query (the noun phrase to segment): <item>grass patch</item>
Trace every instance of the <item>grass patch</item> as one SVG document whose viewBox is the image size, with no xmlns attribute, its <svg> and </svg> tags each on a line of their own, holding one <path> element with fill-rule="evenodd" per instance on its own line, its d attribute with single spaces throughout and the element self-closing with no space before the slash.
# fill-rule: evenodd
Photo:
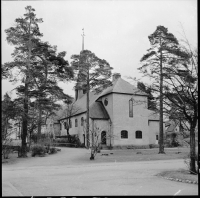
<svg viewBox="0 0 200 198">
<path fill-rule="evenodd" d="M 177 170 L 165 171 L 164 171 L 156 175 L 159 176 L 170 178 L 177 179 L 185 180 L 194 181 L 198 181 L 198 175 L 194 175 L 189 173 L 189 171 L 182 169 Z"/>
</svg>

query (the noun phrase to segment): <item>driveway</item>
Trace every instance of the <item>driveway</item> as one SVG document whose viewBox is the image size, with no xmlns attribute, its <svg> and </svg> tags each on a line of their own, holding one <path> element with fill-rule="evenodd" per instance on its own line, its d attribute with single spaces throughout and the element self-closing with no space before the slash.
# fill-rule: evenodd
<svg viewBox="0 0 200 198">
<path fill-rule="evenodd" d="M 164 170 L 186 168 L 182 160 L 163 160 L 153 161 L 131 162 L 114 162 L 104 163 L 97 162 L 98 160 L 90 161 L 89 158 L 90 154 L 86 149 L 66 148 L 62 148 L 62 151 L 57 154 L 44 157 L 39 157 L 17 160 L 10 164 L 3 164 L 2 166 L 3 196 L 72 196 L 89 195 L 93 196 L 118 195 L 198 195 L 198 185 L 171 181 L 155 176 L 158 173 Z"/>
</svg>

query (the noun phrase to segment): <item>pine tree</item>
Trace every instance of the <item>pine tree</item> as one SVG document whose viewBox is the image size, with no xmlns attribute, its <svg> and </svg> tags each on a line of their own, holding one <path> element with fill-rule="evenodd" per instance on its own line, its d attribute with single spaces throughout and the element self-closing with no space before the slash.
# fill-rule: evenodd
<svg viewBox="0 0 200 198">
<path fill-rule="evenodd" d="M 172 58 L 177 57 L 175 58 L 180 58 L 184 55 L 179 48 L 179 43 L 175 36 L 167 31 L 169 30 L 163 26 L 157 26 L 157 27 L 153 34 L 152 34 L 148 37 L 150 42 L 151 48 L 147 50 L 148 52 L 141 58 L 141 62 L 144 64 L 139 68 L 138 68 L 144 75 L 154 79 L 154 83 L 153 90 L 159 93 L 159 103 L 160 119 L 160 123 L 159 148 L 159 153 L 166 153 L 164 152 L 163 131 L 163 81 L 164 75 L 166 72 L 166 70 L 169 66 L 168 61 Z"/>
<path fill-rule="evenodd" d="M 95 54 L 88 50 L 82 50 L 80 54 L 81 55 L 72 55 L 72 57 L 73 61 L 71 63 L 74 68 L 78 73 L 77 74 L 77 79 L 76 77 L 77 82 L 75 88 L 76 89 L 82 89 L 86 90 L 87 96 L 87 102 L 86 107 L 87 107 L 86 128 L 86 132 L 87 146 L 89 149 L 89 92 L 92 91 L 96 91 L 96 93 L 100 93 L 102 90 L 111 85 L 112 85 L 112 83 L 109 79 L 111 76 L 111 72 L 112 68 L 106 60 L 98 58 Z M 90 157 L 94 158 L 94 155 Z M 93 148 L 93 144 L 92 142 L 92 146 Z"/>
</svg>

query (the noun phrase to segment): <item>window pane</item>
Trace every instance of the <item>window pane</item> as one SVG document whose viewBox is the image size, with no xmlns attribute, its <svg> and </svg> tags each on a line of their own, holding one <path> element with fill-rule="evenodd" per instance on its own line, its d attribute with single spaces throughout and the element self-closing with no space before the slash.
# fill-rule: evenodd
<svg viewBox="0 0 200 198">
<path fill-rule="evenodd" d="M 124 130 L 122 130 L 121 133 L 121 138 L 123 139 L 128 138 L 128 132 Z"/>
<path fill-rule="evenodd" d="M 158 140 L 158 135 L 156 135 L 156 140 Z"/>
<path fill-rule="evenodd" d="M 133 117 L 133 100 L 131 98 L 129 101 L 129 117 Z"/>
<path fill-rule="evenodd" d="M 136 139 L 142 139 L 142 131 L 136 131 Z"/>
</svg>

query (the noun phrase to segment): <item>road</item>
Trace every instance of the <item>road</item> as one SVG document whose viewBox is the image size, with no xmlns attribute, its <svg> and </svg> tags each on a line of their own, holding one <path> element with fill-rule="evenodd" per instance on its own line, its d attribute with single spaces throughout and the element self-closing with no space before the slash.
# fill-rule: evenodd
<svg viewBox="0 0 200 198">
<path fill-rule="evenodd" d="M 88 161 L 83 163 L 72 160 L 79 155 L 90 155 L 86 151 L 77 149 L 71 150 L 74 155 L 65 155 L 68 150 L 73 148 L 69 148 L 62 150 L 62 158 L 60 162 L 57 154 L 50 157 L 43 157 L 33 158 L 11 165 L 6 165 L 2 167 L 3 196 L 71 196 L 92 195 L 90 196 L 121 195 L 198 195 L 198 185 L 178 182 L 168 180 L 155 176 L 158 173 L 164 170 L 186 168 L 182 160 L 166 160 L 134 162 L 91 163 Z"/>
</svg>

